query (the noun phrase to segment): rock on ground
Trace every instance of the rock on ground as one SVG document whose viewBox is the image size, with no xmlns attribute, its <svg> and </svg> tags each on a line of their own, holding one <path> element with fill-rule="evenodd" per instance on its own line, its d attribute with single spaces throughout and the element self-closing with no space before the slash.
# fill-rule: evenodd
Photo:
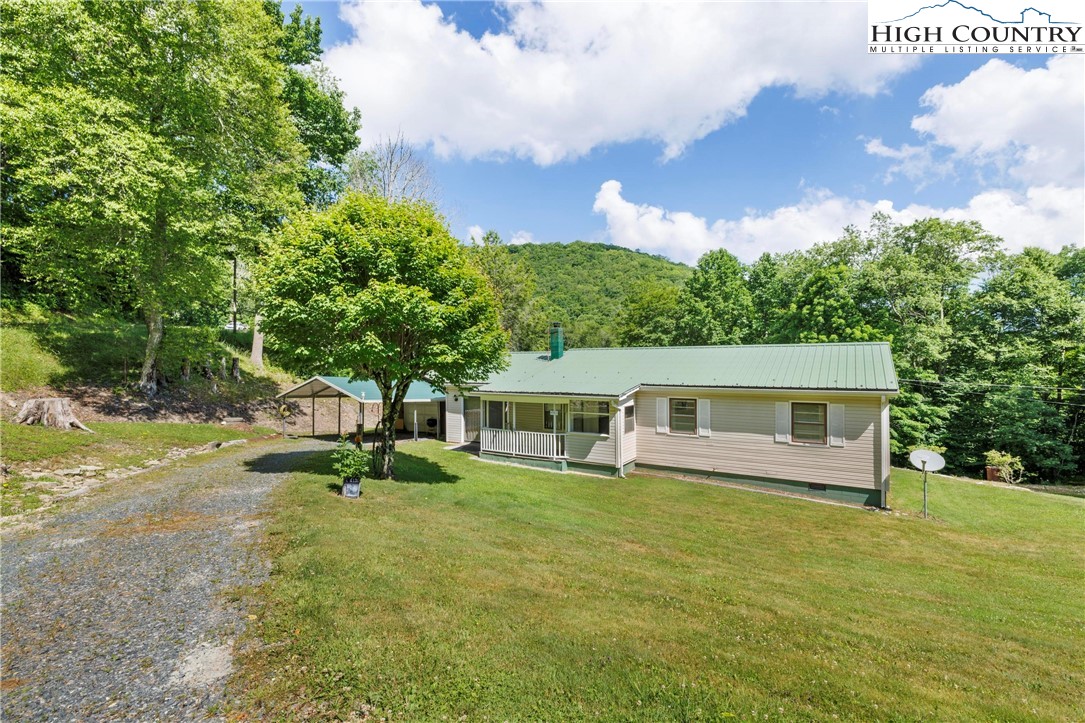
<svg viewBox="0 0 1085 723">
<path fill-rule="evenodd" d="M 205 720 L 213 716 L 223 698 L 232 663 L 232 644 L 244 627 L 244 612 L 226 593 L 239 586 L 261 582 L 269 569 L 250 544 L 271 491 L 302 456 L 330 445 L 309 439 L 254 444 L 195 458 L 196 463 L 117 483 L 44 520 L 39 528 L 2 539 L 3 720 Z"/>
</svg>

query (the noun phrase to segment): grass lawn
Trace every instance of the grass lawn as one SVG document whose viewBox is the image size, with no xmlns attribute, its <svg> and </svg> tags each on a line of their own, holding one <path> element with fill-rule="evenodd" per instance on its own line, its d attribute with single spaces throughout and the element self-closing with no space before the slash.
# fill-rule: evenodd
<svg viewBox="0 0 1085 723">
<path fill-rule="evenodd" d="M 1085 716 L 1085 501 L 986 486 L 932 476 L 929 520 L 920 519 L 920 475 L 895 470 L 891 515 L 661 478 L 604 479 L 495 465 L 425 442 L 399 446 L 399 482 L 365 481 L 361 501 L 342 500 L 326 454 L 298 458 L 300 471 L 279 488 L 267 543 L 275 561 L 271 580 L 256 592 L 257 612 L 235 681 L 259 717 L 341 717 L 365 710 L 393 720 L 726 719 L 976 720 L 1082 720 Z"/>
<path fill-rule="evenodd" d="M 0 456 L 5 464 L 18 468 L 62 469 L 85 464 L 113 468 L 135 465 L 161 457 L 173 447 L 192 448 L 213 441 L 227 441 L 272 433 L 270 429 L 259 427 L 248 430 L 212 424 L 110 422 L 96 422 L 90 425 L 95 434 L 75 430 L 65 431 L 36 426 L 19 425 L 0 420 Z M 4 516 L 32 510 L 40 506 L 54 481 L 48 478 L 32 481 L 20 474 L 14 473 L 5 477 L 0 498 L 0 513 Z"/>
</svg>

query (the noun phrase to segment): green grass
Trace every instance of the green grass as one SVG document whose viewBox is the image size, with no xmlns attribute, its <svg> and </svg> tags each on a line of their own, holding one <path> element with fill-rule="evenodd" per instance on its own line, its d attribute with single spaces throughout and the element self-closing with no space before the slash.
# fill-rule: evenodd
<svg viewBox="0 0 1085 723">
<path fill-rule="evenodd" d="M 1081 500 L 931 478 L 931 520 L 919 519 L 919 475 L 895 471 L 892 515 L 660 478 L 604 479 L 492 465 L 428 442 L 400 446 L 398 482 L 366 481 L 361 501 L 339 499 L 328 455 L 299 456 L 300 472 L 279 489 L 268 541 L 275 563 L 271 580 L 255 593 L 259 616 L 249 632 L 266 644 L 241 656 L 237 684 L 258 716 L 292 718 L 345 716 L 364 709 L 394 720 L 571 720 L 831 719 L 874 720 L 1079 720 L 1084 717 L 1085 507 Z"/>
<path fill-rule="evenodd" d="M 0 436 L 2 440 L 2 455 L 5 463 L 55 468 L 59 465 L 94 464 L 105 466 L 123 466 L 155 458 L 175 447 L 194 447 L 214 441 L 226 441 L 273 433 L 270 429 L 259 427 L 248 430 L 211 424 L 121 422 L 96 422 L 90 425 L 95 434 L 75 430 L 64 431 L 37 426 L 29 426 L 0 421 Z"/>
<path fill-rule="evenodd" d="M 51 379 L 62 377 L 68 371 L 55 356 L 44 350 L 32 333 L 23 328 L 16 328 L 5 325 L 0 327 L 0 388 L 4 391 L 13 391 L 44 386 L 48 385 Z"/>
</svg>

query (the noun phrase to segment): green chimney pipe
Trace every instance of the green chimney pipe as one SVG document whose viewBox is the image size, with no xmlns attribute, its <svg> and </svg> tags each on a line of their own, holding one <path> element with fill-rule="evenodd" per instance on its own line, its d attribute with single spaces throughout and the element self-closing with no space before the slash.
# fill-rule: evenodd
<svg viewBox="0 0 1085 723">
<path fill-rule="evenodd" d="M 550 360 L 560 359 L 564 353 L 564 343 L 563 328 L 561 322 L 552 322 L 549 329 L 550 337 Z"/>
</svg>

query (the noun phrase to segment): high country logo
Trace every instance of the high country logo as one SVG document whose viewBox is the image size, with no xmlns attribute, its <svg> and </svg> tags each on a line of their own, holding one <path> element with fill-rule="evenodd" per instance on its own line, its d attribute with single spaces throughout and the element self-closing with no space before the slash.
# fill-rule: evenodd
<svg viewBox="0 0 1085 723">
<path fill-rule="evenodd" d="M 1027 5 L 1021 0 L 945 0 L 939 3 L 922 5 L 914 0 L 868 0 L 868 48 L 870 53 L 1018 53 L 1022 54 L 1049 53 L 1082 53 L 1085 37 L 1077 17 L 1083 8 L 1074 0 L 1035 0 L 1039 6 Z"/>
</svg>

